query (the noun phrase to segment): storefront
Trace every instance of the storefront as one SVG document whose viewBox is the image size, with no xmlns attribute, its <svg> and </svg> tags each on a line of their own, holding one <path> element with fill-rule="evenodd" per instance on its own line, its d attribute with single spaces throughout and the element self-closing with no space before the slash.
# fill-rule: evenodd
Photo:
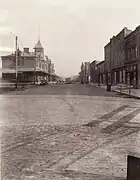
<svg viewBox="0 0 140 180">
<path fill-rule="evenodd" d="M 112 84 L 116 85 L 119 84 L 124 84 L 125 82 L 125 69 L 123 66 L 122 68 L 114 69 L 112 70 L 112 74 L 111 78 L 112 80 Z"/>
<path fill-rule="evenodd" d="M 136 65 L 130 65 L 126 67 L 125 76 L 125 83 L 129 85 L 131 85 L 135 88 L 139 87 L 138 86 L 138 65 L 134 64 Z"/>
</svg>

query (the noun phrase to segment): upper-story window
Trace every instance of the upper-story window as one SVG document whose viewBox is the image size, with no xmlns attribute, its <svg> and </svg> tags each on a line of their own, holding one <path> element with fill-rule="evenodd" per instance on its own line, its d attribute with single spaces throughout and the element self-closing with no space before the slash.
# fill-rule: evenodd
<svg viewBox="0 0 140 180">
<path fill-rule="evenodd" d="M 128 47 L 128 54 L 127 52 L 128 56 L 128 60 L 129 62 L 132 58 L 132 47 Z"/>
<path fill-rule="evenodd" d="M 24 66 L 24 59 L 21 59 L 21 66 Z"/>
<path fill-rule="evenodd" d="M 138 52 L 137 45 L 135 45 L 135 58 L 137 58 L 138 54 L 137 55 Z"/>
<path fill-rule="evenodd" d="M 37 66 L 39 69 L 39 62 L 37 62 Z"/>
<path fill-rule="evenodd" d="M 15 58 L 12 58 L 12 66 L 15 66 L 16 64 Z"/>
</svg>

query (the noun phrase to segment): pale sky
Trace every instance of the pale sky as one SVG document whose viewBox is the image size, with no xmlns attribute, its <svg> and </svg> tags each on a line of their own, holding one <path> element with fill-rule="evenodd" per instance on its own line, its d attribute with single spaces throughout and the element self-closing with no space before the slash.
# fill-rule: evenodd
<svg viewBox="0 0 140 180">
<path fill-rule="evenodd" d="M 140 24 L 140 0 L 135 0 L 131 1 L 125 0 L 0 0 L 0 52 L 2 55 L 2 48 L 5 53 L 14 47 L 14 35 L 18 35 L 20 42 L 20 47 L 27 46 L 32 49 L 37 42 L 39 34 L 46 53 L 52 60 L 55 63 L 56 73 L 63 76 L 69 76 L 77 74 L 80 70 L 81 61 L 91 61 L 95 59 L 99 61 L 104 60 L 104 46 L 108 43 L 110 38 L 126 27 L 133 30 Z"/>
</svg>

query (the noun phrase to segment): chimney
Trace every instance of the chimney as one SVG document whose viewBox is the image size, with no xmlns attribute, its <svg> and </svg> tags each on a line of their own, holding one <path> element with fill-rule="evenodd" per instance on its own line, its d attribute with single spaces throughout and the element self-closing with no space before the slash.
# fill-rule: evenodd
<svg viewBox="0 0 140 180">
<path fill-rule="evenodd" d="M 24 50 L 25 53 L 29 53 L 29 48 L 27 47 L 25 47 Z"/>
</svg>

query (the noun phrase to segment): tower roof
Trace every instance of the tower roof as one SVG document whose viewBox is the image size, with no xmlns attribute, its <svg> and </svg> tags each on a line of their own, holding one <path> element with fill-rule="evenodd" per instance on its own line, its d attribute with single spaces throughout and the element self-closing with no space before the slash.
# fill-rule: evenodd
<svg viewBox="0 0 140 180">
<path fill-rule="evenodd" d="M 34 49 L 44 49 L 39 39 L 36 45 L 35 45 Z"/>
</svg>

